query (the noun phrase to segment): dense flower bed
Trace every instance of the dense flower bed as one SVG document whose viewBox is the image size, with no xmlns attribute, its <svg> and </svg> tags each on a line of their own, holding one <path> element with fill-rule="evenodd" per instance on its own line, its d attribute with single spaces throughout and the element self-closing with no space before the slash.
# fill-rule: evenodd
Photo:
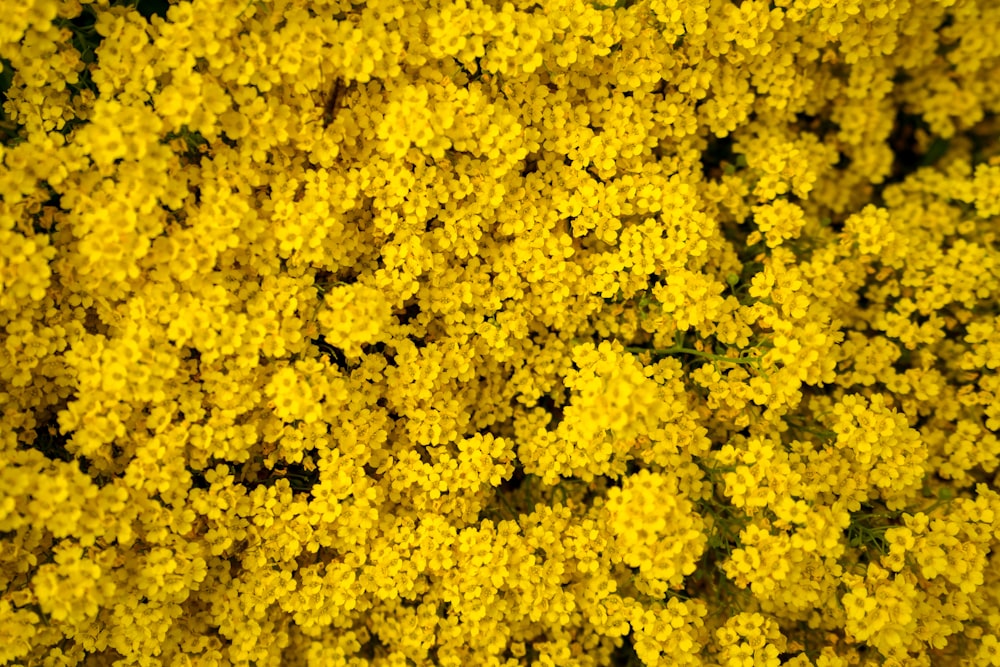
<svg viewBox="0 0 1000 667">
<path fill-rule="evenodd" d="M 1000 665 L 1000 439 L 1000 123 L 1000 6 L 990 0 L 620 0 L 614 7 L 584 0 L 195 0 L 189 3 L 28 0 L 6 3 L 0 21 L 3 104 L 0 194 L 0 665 L 450 666 L 755 665 Z"/>
</svg>

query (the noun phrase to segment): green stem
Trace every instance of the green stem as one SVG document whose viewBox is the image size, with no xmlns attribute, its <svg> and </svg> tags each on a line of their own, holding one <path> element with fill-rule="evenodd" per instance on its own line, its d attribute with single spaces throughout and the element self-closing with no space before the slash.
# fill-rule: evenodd
<svg viewBox="0 0 1000 667">
<path fill-rule="evenodd" d="M 516 521 L 519 517 L 519 513 L 509 504 L 506 498 L 502 492 L 498 491 L 495 494 L 495 496 L 509 513 L 511 515 L 511 519 Z"/>
<path fill-rule="evenodd" d="M 648 348 L 636 347 L 626 347 L 625 350 L 634 354 L 639 354 L 647 352 L 655 356 L 666 356 L 680 354 L 686 354 L 700 357 L 714 361 L 739 364 L 753 365 L 759 363 L 759 357 L 736 358 L 713 354 L 704 352 L 690 348 L 675 345 L 671 347 L 657 350 Z"/>
<path fill-rule="evenodd" d="M 567 495 L 566 491 L 561 482 L 555 486 L 554 490 L 560 494 L 561 498 L 561 504 L 566 507 Z"/>
<path fill-rule="evenodd" d="M 928 515 L 933 511 L 944 505 L 948 504 L 951 499 L 949 498 L 942 498 L 932 504 L 926 508 L 917 511 L 917 513 L 922 513 Z"/>
</svg>

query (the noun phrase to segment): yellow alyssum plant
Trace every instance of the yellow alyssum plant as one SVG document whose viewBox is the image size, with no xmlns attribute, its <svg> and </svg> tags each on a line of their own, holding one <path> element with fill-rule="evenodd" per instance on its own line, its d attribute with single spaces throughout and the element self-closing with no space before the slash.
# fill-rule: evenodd
<svg viewBox="0 0 1000 667">
<path fill-rule="evenodd" d="M 0 36 L 0 665 L 458 666 L 749 665 L 1000 665 L 1000 373 L 1000 256 L 996 229 L 1000 210 L 1000 13 L 990 0 L 364 0 L 25 0 L 4 6 Z"/>
</svg>

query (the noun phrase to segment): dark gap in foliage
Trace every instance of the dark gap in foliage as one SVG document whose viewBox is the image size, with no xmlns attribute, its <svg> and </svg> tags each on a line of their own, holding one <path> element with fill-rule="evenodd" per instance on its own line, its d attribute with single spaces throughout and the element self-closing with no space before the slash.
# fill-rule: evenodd
<svg viewBox="0 0 1000 667">
<path fill-rule="evenodd" d="M 730 135 L 720 138 L 714 137 L 710 139 L 707 147 L 701 156 L 702 169 L 705 180 L 719 180 L 725 172 L 725 165 L 732 165 L 736 163 L 736 155 L 734 151 L 734 138 Z"/>
<path fill-rule="evenodd" d="M 634 634 L 631 630 L 629 634 L 624 637 L 622 643 L 611 653 L 611 664 L 617 667 L 639 667 L 643 665 L 636 652 L 634 646 Z"/>
<path fill-rule="evenodd" d="M 136 9 L 142 16 L 148 20 L 154 16 L 165 18 L 170 4 L 168 0 L 138 0 L 135 4 Z M 132 2 L 126 2 L 125 4 L 132 4 Z"/>
<path fill-rule="evenodd" d="M 55 461 L 70 462 L 75 459 L 74 455 L 68 450 L 67 445 L 71 435 L 61 432 L 54 412 L 34 429 L 35 437 L 33 442 L 26 447 L 41 452 L 47 459 Z M 89 461 L 81 457 L 79 464 L 82 471 L 86 473 L 89 468 Z"/>
<path fill-rule="evenodd" d="M 345 373 L 349 370 L 348 362 L 345 354 L 342 349 L 336 347 L 329 343 L 324 335 L 321 334 L 309 341 L 317 349 L 320 356 L 324 358 L 334 367 Z"/>
<path fill-rule="evenodd" d="M 950 143 L 941 137 L 935 137 L 925 150 L 921 150 L 918 139 L 920 133 L 930 133 L 930 128 L 921 116 L 905 112 L 901 109 L 897 113 L 893 129 L 888 140 L 889 144 L 893 151 L 894 158 L 890 175 L 882 185 L 882 189 L 888 185 L 901 182 L 920 168 L 934 164 L 944 155 Z"/>
</svg>

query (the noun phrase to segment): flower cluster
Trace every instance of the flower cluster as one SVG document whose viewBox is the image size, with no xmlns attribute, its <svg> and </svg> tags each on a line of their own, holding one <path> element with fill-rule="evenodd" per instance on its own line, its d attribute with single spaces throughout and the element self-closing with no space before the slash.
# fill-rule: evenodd
<svg viewBox="0 0 1000 667">
<path fill-rule="evenodd" d="M 274 0 L 22 0 L 4 8 L 0 45 L 0 664 L 387 667 L 430 665 L 597 667 L 605 665 L 1000 665 L 1000 252 L 996 228 L 1000 217 L 1000 16 L 991 0 L 412 0 L 287 2 Z"/>
</svg>

